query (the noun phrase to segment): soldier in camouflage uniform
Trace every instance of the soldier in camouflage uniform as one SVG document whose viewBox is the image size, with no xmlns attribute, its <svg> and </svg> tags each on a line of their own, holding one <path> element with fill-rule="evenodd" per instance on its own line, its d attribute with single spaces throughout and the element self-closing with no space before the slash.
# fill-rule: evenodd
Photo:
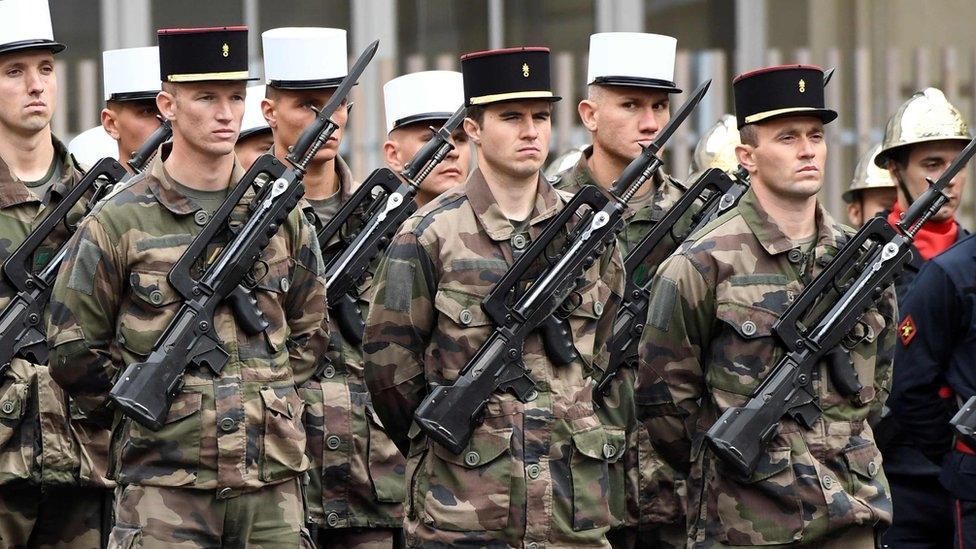
<svg viewBox="0 0 976 549">
<path fill-rule="evenodd" d="M 549 89 L 549 52 L 547 48 L 513 48 L 465 55 L 461 59 L 468 110 L 465 128 L 478 151 L 478 167 L 465 184 L 441 194 L 410 218 L 397 234 L 376 275 L 376 293 L 367 320 L 365 344 L 366 378 L 377 413 L 407 458 L 409 485 L 405 526 L 409 546 L 442 547 L 461 545 L 501 547 L 608 546 L 605 536 L 610 524 L 608 461 L 621 459 L 625 434 L 605 429 L 593 410 L 591 374 L 605 367 L 604 343 L 617 307 L 610 294 L 622 292 L 622 265 L 618 252 L 593 265 L 581 279 L 579 306 L 568 316 L 579 360 L 558 368 L 546 356 L 538 335 L 529 336 L 524 345 L 524 363 L 540 391 L 536 399 L 524 404 L 509 393 L 493 393 L 487 402 L 484 421 L 475 428 L 468 446 L 458 455 L 424 437 L 411 419 L 431 384 L 452 383 L 494 328 L 480 305 L 487 293 L 565 203 L 568 195 L 556 191 L 540 173 L 550 135 L 551 101 L 557 100 Z"/>
<path fill-rule="evenodd" d="M 160 431 L 149 430 L 121 414 L 107 397 L 115 377 L 131 363 L 145 360 L 183 302 L 167 280 L 168 273 L 244 172 L 232 154 L 242 116 L 247 72 L 247 29 L 240 27 L 209 29 L 177 29 L 159 31 L 163 88 L 157 99 L 161 111 L 173 124 L 173 145 L 164 145 L 148 171 L 112 194 L 80 225 L 54 288 L 49 336 L 53 376 L 85 411 L 113 417 L 110 473 L 119 483 L 115 525 L 110 542 L 111 547 L 295 547 L 311 545 L 301 519 L 304 514 L 300 477 L 308 466 L 299 386 L 310 377 L 327 345 L 325 289 L 319 274 L 323 268 L 314 231 L 297 210 L 291 214 L 255 263 L 253 297 L 269 325 L 261 334 L 247 335 L 228 307 L 217 308 L 214 330 L 230 357 L 219 374 L 196 368 L 188 369 Z M 191 272 L 200 277 L 222 242 L 214 242 Z M 232 218 L 232 224 L 242 223 L 253 193 L 246 193 Z"/>
<path fill-rule="evenodd" d="M 585 149 L 575 166 L 557 175 L 556 188 L 574 193 L 585 185 L 598 185 L 607 190 L 630 162 L 640 155 L 642 146 L 647 146 L 670 119 L 668 94 L 681 92 L 672 81 L 676 40 L 667 36 L 633 33 L 600 33 L 590 37 L 588 98 L 579 103 L 579 112 L 584 126 L 590 131 L 593 144 Z M 610 463 L 610 505 L 615 524 L 608 536 L 614 547 L 682 546 L 685 538 L 683 503 L 679 494 L 683 492 L 683 482 L 656 454 L 644 429 L 640 429 L 634 413 L 633 386 L 636 369 L 636 357 L 619 370 L 606 398 L 601 400 L 596 412 L 606 424 L 625 431 L 628 447 L 622 459 Z M 683 184 L 659 171 L 631 200 L 625 217 L 626 227 L 619 235 L 618 244 L 623 255 L 634 248 L 685 191 Z M 648 280 L 656 266 L 681 243 L 671 239 L 657 257 L 650 257 L 639 273 L 630 274 L 640 281 Z M 682 234 L 680 228 L 671 234 Z"/>
<path fill-rule="evenodd" d="M 111 523 L 111 482 L 105 479 L 105 457 L 109 433 L 84 415 L 52 379 L 47 364 L 33 364 L 17 358 L 0 368 L 0 545 L 6 548 L 62 546 L 99 547 Z M 12 1 L 0 4 L 0 145 L 0 259 L 6 260 L 35 227 L 81 179 L 83 171 L 52 132 L 50 122 L 56 107 L 58 81 L 54 66 L 54 54 L 65 48 L 53 40 L 47 2 Z M 27 269 L 40 270 L 70 235 L 61 224 L 37 251 Z M 14 294 L 5 279 L 0 285 L 0 308 L 6 307 Z M 87 205 L 83 198 L 68 217 L 75 224 Z"/>
<path fill-rule="evenodd" d="M 303 419 L 308 437 L 307 453 L 311 459 L 308 496 L 310 526 L 319 547 L 365 547 L 390 548 L 401 538 L 405 461 L 384 431 L 371 406 L 362 376 L 362 352 L 358 344 L 346 339 L 332 317 L 330 363 L 301 387 L 300 392 L 307 406 Z M 346 31 L 338 29 L 312 28 L 281 28 L 263 32 L 266 75 L 268 79 L 264 113 L 274 135 L 274 154 L 282 159 L 315 115 L 309 107 L 325 105 L 347 72 Z M 303 204 L 304 212 L 319 231 L 351 196 L 355 185 L 348 167 L 337 153 L 348 114 L 347 105 L 342 105 L 331 118 L 340 127 L 312 161 L 306 179 L 306 200 Z M 359 289 L 356 304 L 364 317 L 371 296 L 368 276 Z M 323 253 L 332 255 L 336 240 L 323 244 Z"/>
<path fill-rule="evenodd" d="M 823 108 L 823 71 L 818 67 L 794 65 L 764 69 L 740 76 L 734 82 L 737 118 L 743 144 L 736 150 L 739 163 L 749 172 L 752 186 L 735 208 L 700 230 L 659 267 L 641 343 L 636 395 L 638 414 L 664 458 L 679 471 L 688 471 L 688 546 L 715 547 L 808 543 L 826 547 L 874 547 L 876 529 L 891 523 L 891 498 L 868 418 L 877 418 L 890 387 L 895 311 L 893 290 L 885 291 L 879 304 L 863 315 L 850 356 L 863 389 L 853 397 L 841 397 L 821 364 L 812 381 L 823 414 L 809 431 L 784 416 L 752 476 L 741 479 L 703 444 L 704 433 L 729 406 L 742 406 L 784 354 L 770 332 L 775 321 L 853 232 L 835 222 L 817 201 L 826 155 L 823 124 L 836 118 L 836 112 Z"/>
</svg>

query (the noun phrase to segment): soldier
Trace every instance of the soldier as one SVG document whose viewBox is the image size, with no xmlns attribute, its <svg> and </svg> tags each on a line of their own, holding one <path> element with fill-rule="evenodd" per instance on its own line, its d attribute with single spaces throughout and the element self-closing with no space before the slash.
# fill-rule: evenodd
<svg viewBox="0 0 976 549">
<path fill-rule="evenodd" d="M 269 325 L 262 334 L 248 335 L 227 306 L 217 309 L 213 330 L 230 357 L 218 375 L 205 368 L 188 368 L 161 430 L 150 430 L 123 416 L 107 397 L 115 376 L 133 362 L 145 360 L 183 302 L 167 279 L 168 273 L 244 172 L 233 154 L 243 112 L 248 61 L 246 27 L 159 30 L 162 91 L 156 99 L 162 114 L 173 123 L 173 142 L 162 147 L 149 169 L 106 199 L 78 228 L 54 289 L 49 336 L 53 376 L 87 413 L 114 416 L 111 469 L 119 487 L 112 547 L 212 547 L 217 546 L 296 547 L 308 545 L 300 477 L 310 463 L 304 453 L 306 440 L 301 418 L 304 405 L 297 388 L 310 377 L 327 345 L 325 291 L 315 233 L 299 211 L 293 211 L 253 267 L 253 298 Z M 214 254 L 206 252 L 191 272 L 201 274 Z M 244 217 L 253 192 L 246 193 L 234 216 Z"/>
<path fill-rule="evenodd" d="M 717 168 L 729 173 L 735 172 L 738 168 L 738 161 L 734 149 L 741 143 L 735 117 L 724 113 L 717 123 L 704 133 L 697 144 L 693 153 L 689 171 L 690 173 L 689 180 L 695 180 L 700 173 L 710 168 Z"/>
<path fill-rule="evenodd" d="M 247 95 L 245 99 L 245 109 L 240 133 L 235 148 L 235 153 L 245 170 L 249 169 L 258 157 L 273 150 L 274 138 L 271 130 L 263 116 L 262 104 L 266 94 L 266 85 L 257 85 L 247 87 Z"/>
<path fill-rule="evenodd" d="M 52 378 L 47 364 L 32 364 L 17 357 L 0 369 L 0 538 L 4 547 L 53 546 L 98 547 L 104 540 L 111 523 L 111 482 L 104 478 L 108 433 L 78 410 Z M 57 106 L 58 80 L 53 56 L 66 48 L 54 40 L 47 2 L 32 0 L 0 1 L 0 120 L 0 232 L 3 236 L 0 259 L 6 260 L 36 226 L 81 179 L 84 172 L 49 126 Z M 27 269 L 41 269 L 70 234 L 59 226 L 37 252 Z M 0 307 L 7 307 L 14 291 L 5 277 L 0 284 Z M 87 201 L 81 200 L 71 215 L 79 217 Z"/>
<path fill-rule="evenodd" d="M 676 39 L 668 36 L 638 33 L 598 33 L 590 37 L 587 98 L 578 104 L 580 118 L 591 136 L 592 145 L 585 149 L 575 166 L 557 175 L 556 188 L 574 193 L 586 184 L 608 189 L 631 161 L 640 155 L 642 146 L 647 146 L 670 119 L 670 94 L 680 93 L 673 80 Z M 619 369 L 609 395 L 597 409 L 604 423 L 625 430 L 628 447 L 622 459 L 610 463 L 610 505 L 615 524 L 607 537 L 616 548 L 657 544 L 664 546 L 680 546 L 684 544 L 683 503 L 679 495 L 683 490 L 683 480 L 675 478 L 675 472 L 660 460 L 634 416 L 633 389 L 636 364 Z M 684 185 L 660 171 L 630 200 L 625 219 L 627 225 L 617 239 L 623 255 L 637 244 L 685 191 Z M 653 267 L 679 245 L 672 240 L 658 257 L 649 258 L 642 272 L 628 274 L 642 281 L 653 275 Z"/>
<path fill-rule="evenodd" d="M 764 68 L 739 76 L 733 82 L 737 121 L 742 143 L 737 149 L 737 162 L 749 172 L 751 186 L 734 209 L 702 228 L 659 268 L 648 307 L 649 315 L 640 346 L 640 366 L 636 387 L 637 412 L 665 460 L 688 475 L 688 545 L 699 547 L 807 543 L 828 547 L 874 547 L 876 529 L 891 522 L 891 502 L 868 417 L 878 415 L 889 390 L 895 304 L 891 290 L 885 292 L 880 305 L 863 315 L 861 337 L 849 355 L 864 389 L 851 399 L 838 394 L 821 364 L 812 380 L 823 414 L 809 431 L 787 417 L 782 418 L 756 471 L 748 478 L 740 478 L 703 444 L 703 434 L 729 406 L 742 406 L 784 354 L 770 330 L 790 302 L 835 254 L 852 231 L 835 223 L 815 197 L 822 185 L 826 153 L 823 125 L 837 118 L 835 111 L 824 108 L 822 69 L 807 64 Z"/>
<path fill-rule="evenodd" d="M 116 157 L 126 169 L 131 171 L 128 162 L 132 155 L 160 125 L 159 114 L 155 99 L 160 90 L 159 73 L 159 53 L 157 47 L 143 47 L 103 51 L 103 83 L 106 105 L 101 112 L 101 122 L 105 132 L 118 142 L 118 153 Z"/>
<path fill-rule="evenodd" d="M 310 519 L 318 547 L 389 547 L 398 542 L 403 518 L 402 503 L 404 496 L 404 461 L 373 412 L 362 376 L 362 352 L 360 346 L 345 339 L 334 325 L 330 353 L 331 363 L 301 387 L 301 394 L 307 406 L 303 421 L 308 435 L 307 451 L 312 462 L 308 494 Z M 274 154 L 282 159 L 315 115 L 311 108 L 321 108 L 347 73 L 346 30 L 324 28 L 281 28 L 263 32 L 267 91 L 262 110 L 274 136 Z M 348 113 L 344 105 L 331 117 L 340 127 L 311 162 L 305 181 L 307 203 L 304 210 L 318 230 L 332 218 L 354 190 L 352 175 L 338 151 Z M 367 277 L 357 303 L 364 313 L 370 294 Z M 335 242 L 321 242 L 326 255 Z"/>
<path fill-rule="evenodd" d="M 568 199 L 540 175 L 550 139 L 551 103 L 559 99 L 550 90 L 548 47 L 519 47 L 468 54 L 461 57 L 468 117 L 463 124 L 477 150 L 478 167 L 464 184 L 443 193 L 413 215 L 398 232 L 375 277 L 376 292 L 367 320 L 364 346 L 367 383 L 378 415 L 407 459 L 410 483 L 405 526 L 410 546 L 466 544 L 497 547 L 512 546 L 534 548 L 548 545 L 605 546 L 609 524 L 607 459 L 620 459 L 624 433 L 607 431 L 593 411 L 591 374 L 606 367 L 606 356 L 601 352 L 617 307 L 610 293 L 622 293 L 623 277 L 619 253 L 594 264 L 582 278 L 578 306 L 569 317 L 575 346 L 581 358 L 558 368 L 547 358 L 537 334 L 526 339 L 523 356 L 529 374 L 539 388 L 538 398 L 524 404 L 509 393 L 493 392 L 486 405 L 484 422 L 475 427 L 468 446 L 458 455 L 422 436 L 412 419 L 430 384 L 450 384 L 491 333 L 492 325 L 479 303 Z"/>
<path fill-rule="evenodd" d="M 463 82 L 461 73 L 450 71 L 425 71 L 401 76 L 393 79 L 384 85 L 384 101 L 389 139 L 383 145 L 387 165 L 396 172 L 402 171 L 407 163 L 432 137 L 433 131 L 439 128 L 464 102 Z M 470 148 L 467 135 L 461 127 L 452 133 L 452 141 L 455 147 L 430 175 L 423 181 L 415 198 L 418 205 L 422 206 L 440 194 L 464 182 L 467 178 L 470 165 Z"/>
<path fill-rule="evenodd" d="M 934 286 L 914 299 L 914 279 L 922 265 L 965 238 L 967 234 L 954 217 L 967 181 L 967 171 L 962 169 L 945 190 L 951 200 L 918 231 L 912 258 L 896 285 L 902 315 L 898 329 L 900 344 L 896 346 L 897 367 L 894 372 L 892 395 L 888 403 L 891 412 L 878 428 L 896 511 L 893 525 L 885 535 L 885 542 L 894 547 L 944 547 L 953 542 L 951 517 L 957 516 L 952 493 L 936 482 L 945 456 L 950 452 L 952 441 L 948 423 L 956 406 L 952 385 L 945 376 L 954 344 L 936 350 L 925 343 L 911 344 L 916 331 L 922 326 L 930 342 L 932 327 L 937 326 L 947 334 L 957 334 L 950 329 L 958 324 L 958 317 L 949 317 L 951 309 L 938 310 L 931 308 L 944 302 L 931 294 Z M 891 210 L 883 213 L 892 224 L 928 186 L 926 178 L 937 179 L 970 139 L 970 132 L 961 114 L 937 88 L 927 88 L 908 99 L 888 121 L 881 150 L 876 157 L 876 166 L 885 167 L 897 187 L 897 201 Z M 932 268 L 931 278 L 942 280 L 950 271 L 945 266 Z M 924 412 L 913 408 L 921 401 L 935 404 Z M 911 512 L 921 506 L 931 510 L 925 513 Z M 944 297 L 948 289 L 939 287 L 939 297 Z"/>
<path fill-rule="evenodd" d="M 875 163 L 875 157 L 881 149 L 880 143 L 871 149 L 861 157 L 856 167 L 850 188 L 841 196 L 847 205 L 848 218 L 855 228 L 859 228 L 869 219 L 891 209 L 896 199 L 896 193 L 895 186 L 888 171 L 880 168 Z"/>
</svg>

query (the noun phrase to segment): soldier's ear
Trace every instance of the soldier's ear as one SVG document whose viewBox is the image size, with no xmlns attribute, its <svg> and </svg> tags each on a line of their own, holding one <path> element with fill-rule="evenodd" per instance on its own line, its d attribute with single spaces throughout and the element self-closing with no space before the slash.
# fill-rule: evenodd
<svg viewBox="0 0 976 549">
<path fill-rule="evenodd" d="M 582 124 L 588 131 L 593 132 L 597 131 L 598 123 L 598 108 L 596 103 L 588 99 L 583 99 L 578 105 L 578 111 Z"/>
<path fill-rule="evenodd" d="M 383 144 L 384 157 L 387 165 L 393 170 L 397 172 L 402 171 L 404 166 L 399 156 L 399 147 L 397 143 L 391 139 Z"/>
<path fill-rule="evenodd" d="M 156 104 L 161 116 L 165 119 L 172 121 L 175 121 L 177 117 L 175 109 L 175 99 L 173 95 L 166 91 L 160 91 L 156 97 Z"/>
<path fill-rule="evenodd" d="M 103 108 L 100 114 L 101 124 L 103 128 L 111 137 L 117 141 L 120 135 L 116 118 L 114 111 L 108 108 Z"/>
<path fill-rule="evenodd" d="M 262 115 L 270 127 L 274 129 L 277 125 L 277 118 L 275 104 L 271 99 L 263 98 L 261 102 Z"/>
<path fill-rule="evenodd" d="M 753 146 L 745 144 L 740 144 L 735 146 L 735 154 L 739 164 L 751 174 L 755 172 L 755 149 Z"/>
<path fill-rule="evenodd" d="M 480 126 L 476 121 L 471 118 L 465 118 L 463 123 L 463 127 L 465 132 L 468 136 L 471 141 L 476 144 L 480 144 L 480 134 L 481 130 Z"/>
</svg>

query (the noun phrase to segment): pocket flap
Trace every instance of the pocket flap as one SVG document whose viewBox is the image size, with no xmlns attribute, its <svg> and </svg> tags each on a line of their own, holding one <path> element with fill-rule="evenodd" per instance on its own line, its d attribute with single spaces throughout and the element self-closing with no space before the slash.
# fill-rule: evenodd
<svg viewBox="0 0 976 549">
<path fill-rule="evenodd" d="M 761 456 L 755 470 L 747 480 L 748 483 L 758 482 L 769 478 L 781 472 L 790 467 L 791 462 L 790 458 L 791 448 L 770 450 Z"/>
<path fill-rule="evenodd" d="M 513 432 L 511 428 L 492 430 L 476 430 L 468 444 L 459 454 L 455 454 L 438 444 L 434 443 L 434 453 L 444 461 L 470 469 L 481 467 L 493 461 L 510 450 L 510 440 Z"/>
<path fill-rule="evenodd" d="M 260 393 L 266 409 L 270 410 L 290 419 L 294 417 L 295 410 L 293 405 L 289 402 L 285 396 L 279 396 L 274 388 L 261 389 Z"/>
<path fill-rule="evenodd" d="M 180 298 L 179 294 L 169 285 L 166 273 L 146 272 L 133 271 L 130 275 L 129 280 L 132 291 L 137 297 L 146 303 L 154 307 L 162 307 L 177 302 Z"/>
<path fill-rule="evenodd" d="M 25 404 L 27 397 L 29 386 L 25 383 L 11 383 L 0 397 L 0 418 L 9 419 L 16 419 L 22 417 L 26 407 Z"/>
<path fill-rule="evenodd" d="M 485 297 L 443 288 L 439 288 L 435 296 L 434 306 L 440 313 L 450 318 L 457 324 L 463 327 L 474 327 L 490 325 L 491 321 L 480 305 Z"/>
<path fill-rule="evenodd" d="M 286 293 L 290 288 L 291 280 L 291 276 L 288 259 L 282 259 L 267 266 L 266 270 L 261 268 L 261 263 L 255 263 L 256 276 L 260 276 L 260 278 L 257 283 L 257 288 L 267 291 L 277 293 Z M 263 276 L 261 276 L 263 270 Z"/>
<path fill-rule="evenodd" d="M 607 460 L 610 455 L 615 455 L 623 445 L 622 437 L 618 446 L 611 446 L 608 437 L 607 431 L 602 427 L 597 427 L 592 429 L 572 434 L 573 443 L 578 451 L 583 454 L 594 459 L 603 460 Z"/>
<path fill-rule="evenodd" d="M 850 471 L 866 479 L 870 479 L 876 476 L 881 467 L 881 463 L 882 459 L 876 445 L 872 442 L 868 442 L 864 444 L 843 450 L 843 454 Z"/>
<path fill-rule="evenodd" d="M 623 429 L 605 427 L 607 438 L 608 450 L 610 455 L 607 459 L 608 462 L 613 463 L 621 459 L 627 449 L 626 447 L 627 442 L 625 433 Z"/>
<path fill-rule="evenodd" d="M 716 317 L 730 326 L 744 339 L 751 339 L 772 336 L 772 327 L 778 318 L 777 315 L 768 310 L 735 302 L 724 301 L 717 304 Z"/>
<path fill-rule="evenodd" d="M 597 319 L 602 315 L 610 294 L 606 286 L 601 281 L 597 281 L 584 290 L 580 292 L 581 299 L 580 306 L 575 308 L 571 314 L 574 316 Z"/>
<path fill-rule="evenodd" d="M 165 420 L 166 424 L 172 423 L 190 416 L 199 411 L 202 405 L 202 394 L 197 392 L 184 392 L 177 395 L 172 404 Z"/>
</svg>

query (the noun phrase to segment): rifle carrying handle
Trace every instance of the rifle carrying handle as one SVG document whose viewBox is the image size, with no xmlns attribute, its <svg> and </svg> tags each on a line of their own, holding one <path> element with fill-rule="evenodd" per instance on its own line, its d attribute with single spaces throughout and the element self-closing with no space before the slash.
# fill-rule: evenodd
<svg viewBox="0 0 976 549">
<path fill-rule="evenodd" d="M 566 366 L 578 359 L 579 355 L 574 345 L 569 321 L 550 314 L 540 326 L 540 332 L 547 357 L 558 366 Z"/>
<path fill-rule="evenodd" d="M 253 336 L 263 332 L 270 326 L 268 322 L 259 308 L 256 299 L 250 290 L 246 288 L 242 285 L 238 285 L 226 298 L 226 302 L 231 308 L 238 323 L 247 335 Z"/>
</svg>

